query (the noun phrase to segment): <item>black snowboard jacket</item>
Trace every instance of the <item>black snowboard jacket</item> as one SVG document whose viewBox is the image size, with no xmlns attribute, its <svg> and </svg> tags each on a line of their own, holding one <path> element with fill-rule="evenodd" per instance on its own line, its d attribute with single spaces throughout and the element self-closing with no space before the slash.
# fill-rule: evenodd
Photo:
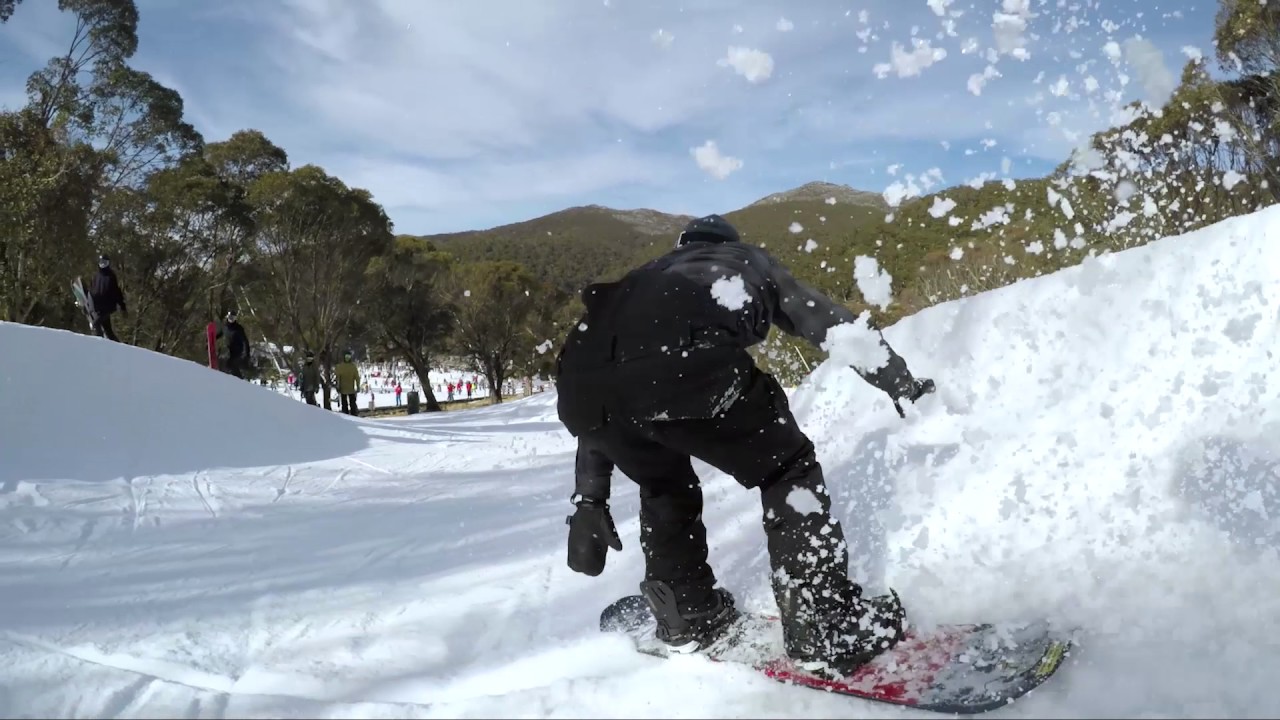
<svg viewBox="0 0 1280 720">
<path fill-rule="evenodd" d="M 562 423 L 580 440 L 576 466 L 578 492 L 584 496 L 606 498 L 613 463 L 600 452 L 581 442 L 582 435 L 604 424 L 610 416 L 624 415 L 641 421 L 715 417 L 740 391 L 753 361 L 746 349 L 766 339 L 772 326 L 821 348 L 831 327 L 858 320 L 851 311 L 795 278 L 785 267 L 762 248 L 741 242 L 691 242 L 627 274 L 620 282 L 589 285 L 582 294 L 586 312 L 568 335 L 557 362 L 558 409 Z M 905 363 L 880 336 L 879 341 L 889 358 L 881 368 L 854 368 L 866 381 L 895 398 L 909 396 L 914 380 Z"/>
<path fill-rule="evenodd" d="M 93 304 L 95 312 L 101 315 L 109 315 L 118 309 L 127 310 L 123 293 L 119 285 L 118 280 L 112 268 L 100 268 L 90 283 L 89 291 Z"/>
<path fill-rule="evenodd" d="M 225 322 L 223 329 L 219 330 L 216 336 L 218 338 L 227 337 L 229 358 L 246 358 L 249 353 L 249 345 L 246 333 L 242 325 L 237 322 Z"/>
</svg>

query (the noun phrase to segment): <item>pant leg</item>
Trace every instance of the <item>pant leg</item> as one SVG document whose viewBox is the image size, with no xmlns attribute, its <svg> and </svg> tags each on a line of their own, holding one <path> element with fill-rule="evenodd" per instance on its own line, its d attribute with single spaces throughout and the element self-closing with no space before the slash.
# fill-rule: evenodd
<svg viewBox="0 0 1280 720">
<path fill-rule="evenodd" d="M 647 581 L 662 580 L 673 588 L 682 614 L 696 613 L 714 607 L 716 600 L 713 589 L 717 581 L 708 562 L 707 531 L 702 518 L 703 496 L 699 481 L 686 454 L 664 447 L 619 421 L 592 435 L 592 441 L 598 441 L 617 468 L 640 486 L 641 546 L 645 556 Z"/>
<path fill-rule="evenodd" d="M 313 406 L 317 405 L 316 395 L 315 391 L 303 391 L 303 397 L 306 403 Z"/>
<path fill-rule="evenodd" d="M 111 321 L 111 313 L 105 313 L 99 314 L 97 324 L 97 332 L 99 336 L 115 342 L 120 342 L 114 331 Z"/>
<path fill-rule="evenodd" d="M 761 489 L 762 517 L 766 534 L 775 591 L 781 609 L 795 598 L 789 591 L 802 590 L 806 600 L 821 604 L 824 599 L 839 603 L 862 592 L 848 577 L 848 549 L 840 523 L 832 517 L 830 496 L 812 443 L 798 426 L 782 388 L 772 376 L 753 368 L 748 382 L 739 398 L 716 418 L 652 423 L 657 440 L 667 446 L 690 454 L 734 477 L 742 486 Z"/>
</svg>

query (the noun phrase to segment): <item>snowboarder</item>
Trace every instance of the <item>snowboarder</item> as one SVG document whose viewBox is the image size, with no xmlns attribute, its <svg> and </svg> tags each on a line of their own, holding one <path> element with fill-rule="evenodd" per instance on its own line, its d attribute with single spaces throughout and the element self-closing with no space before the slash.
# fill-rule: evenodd
<svg viewBox="0 0 1280 720">
<path fill-rule="evenodd" d="M 111 324 L 111 315 L 118 309 L 124 315 L 128 314 L 124 296 L 115 273 L 110 263 L 110 259 L 106 254 L 99 256 L 98 263 L 99 270 L 90 284 L 89 291 L 95 313 L 93 328 L 96 334 L 109 340 L 119 342 Z"/>
<path fill-rule="evenodd" d="M 300 390 L 306 403 L 313 406 L 317 405 L 316 394 L 320 387 L 320 374 L 313 351 L 305 351 L 304 362 L 300 375 Z"/>
<path fill-rule="evenodd" d="M 334 369 L 336 381 L 340 398 L 340 412 L 354 416 L 358 416 L 357 401 L 357 395 L 360 385 L 360 377 L 358 369 L 353 360 L 353 353 L 349 350 L 344 352 L 342 361 Z"/>
<path fill-rule="evenodd" d="M 558 418 L 578 441 L 573 515 L 569 517 L 568 564 L 573 570 L 594 576 L 603 571 L 608 547 L 622 549 L 608 506 L 612 471 L 617 467 L 640 486 L 641 542 L 647 573 L 640 587 L 658 622 L 657 636 L 675 652 L 693 652 L 713 642 L 738 616 L 731 592 L 719 587 L 709 563 L 702 492 L 689 458 L 697 457 L 760 492 L 771 572 L 788 655 L 802 663 L 825 663 L 834 668 L 854 668 L 894 645 L 902 636 L 905 612 L 895 594 L 863 598 L 861 587 L 848 577 L 848 552 L 841 527 L 830 513 L 831 502 L 812 441 L 799 429 L 778 380 L 757 368 L 747 348 L 766 339 L 771 325 L 820 347 L 832 327 L 858 321 L 852 312 L 799 281 L 764 249 L 741 242 L 735 228 L 717 214 L 690 221 L 669 253 L 628 273 L 619 282 L 590 285 L 582 293 L 586 313 L 570 332 L 557 360 Z M 934 387 L 931 381 L 915 379 L 904 362 L 872 327 L 885 358 L 882 367 L 854 370 L 894 400 L 916 400 Z"/>
<path fill-rule="evenodd" d="M 225 336 L 227 340 L 228 355 L 225 364 L 226 372 L 238 378 L 243 379 L 249 366 L 250 354 L 250 347 L 245 330 L 238 320 L 238 314 L 236 310 L 231 310 L 226 313 L 224 326 L 217 333 L 215 337 L 219 339 Z"/>
</svg>

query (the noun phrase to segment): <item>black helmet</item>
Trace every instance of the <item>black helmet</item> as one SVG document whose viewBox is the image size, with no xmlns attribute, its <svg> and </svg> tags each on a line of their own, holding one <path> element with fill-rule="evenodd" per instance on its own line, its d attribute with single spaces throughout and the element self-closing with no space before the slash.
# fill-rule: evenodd
<svg viewBox="0 0 1280 720">
<path fill-rule="evenodd" d="M 227 310 L 226 317 L 227 322 L 234 322 L 237 320 L 238 314 L 235 309 Z"/>
<path fill-rule="evenodd" d="M 716 243 L 740 241 L 739 233 L 730 223 L 718 214 L 713 214 L 694 219 L 688 223 L 676 241 L 676 248 L 691 242 L 711 242 Z"/>
<path fill-rule="evenodd" d="M 101 268 L 106 268 L 110 266 L 110 257 L 104 254 L 99 256 L 98 261 L 98 266 Z"/>
</svg>

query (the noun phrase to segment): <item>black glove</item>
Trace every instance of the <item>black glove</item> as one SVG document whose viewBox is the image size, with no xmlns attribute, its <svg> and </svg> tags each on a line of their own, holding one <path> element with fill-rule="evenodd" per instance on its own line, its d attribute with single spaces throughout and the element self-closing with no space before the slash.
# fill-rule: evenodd
<svg viewBox="0 0 1280 720">
<path fill-rule="evenodd" d="M 905 413 L 900 403 L 901 398 L 909 399 L 913 404 L 925 395 L 935 392 L 936 388 L 933 380 L 929 379 L 918 379 L 912 378 L 899 392 L 898 397 L 893 398 L 894 406 L 900 416 L 905 418 Z"/>
<path fill-rule="evenodd" d="M 622 545 L 606 502 L 590 498 L 583 498 L 576 503 L 577 511 L 565 520 L 569 526 L 568 549 L 568 565 L 572 570 L 591 576 L 598 576 L 604 569 L 608 547 L 621 551 Z"/>
</svg>

